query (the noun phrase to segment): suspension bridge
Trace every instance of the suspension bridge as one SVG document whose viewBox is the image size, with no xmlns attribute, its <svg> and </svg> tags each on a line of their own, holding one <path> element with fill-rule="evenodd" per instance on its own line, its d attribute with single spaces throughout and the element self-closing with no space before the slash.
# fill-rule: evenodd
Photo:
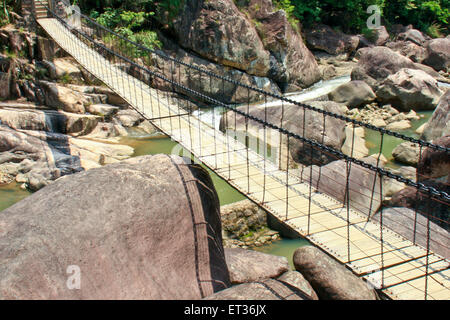
<svg viewBox="0 0 450 320">
<path fill-rule="evenodd" d="M 432 252 L 433 234 L 430 230 L 431 216 L 426 211 L 420 212 L 416 207 L 416 213 L 426 218 L 422 225 L 425 229 L 426 242 L 420 245 L 413 239 L 408 239 L 384 225 L 382 205 L 378 221 L 370 219 L 371 212 L 364 212 L 361 207 L 352 205 L 349 188 L 352 168 L 363 168 L 374 176 L 373 188 L 364 203 L 369 207 L 382 202 L 383 193 L 376 181 L 386 178 L 397 180 L 415 189 L 426 201 L 449 205 L 449 195 L 445 192 L 391 173 L 376 165 L 364 162 L 307 137 L 289 131 L 281 124 L 258 118 L 251 114 L 250 94 L 257 93 L 267 105 L 267 99 L 278 99 L 282 105 L 293 105 L 324 119 L 337 119 L 376 131 L 380 135 L 381 145 L 384 136 L 390 135 L 419 144 L 421 150 L 427 147 L 450 153 L 448 149 L 381 129 L 334 114 L 243 84 L 141 46 L 100 25 L 80 13 L 81 26 L 73 26 L 66 21 L 65 11 L 46 1 L 34 1 L 33 8 L 37 22 L 55 42 L 89 72 L 122 97 L 133 108 L 160 130 L 184 147 L 199 161 L 208 167 L 239 191 L 268 212 L 279 221 L 328 253 L 391 299 L 409 299 L 446 300 L 450 298 L 450 273 L 448 256 Z M 258 152 L 233 135 L 216 127 L 215 120 L 208 123 L 193 115 L 186 100 L 173 98 L 173 93 L 193 100 L 224 108 L 229 111 L 226 117 L 230 121 L 238 116 L 244 118 L 247 131 L 249 123 L 257 123 L 262 129 L 262 138 L 266 143 L 266 135 L 270 132 L 280 134 L 279 143 L 287 140 L 287 152 L 279 152 L 288 164 L 284 169 L 265 152 Z M 309 175 L 309 180 L 295 174 L 289 167 L 289 145 L 291 140 L 299 141 L 315 152 L 325 153 L 345 162 L 346 168 L 333 187 L 345 189 L 345 198 L 338 199 L 316 188 Z M 209 83 L 231 86 L 248 93 L 248 101 L 239 107 L 226 102 L 206 89 L 194 89 L 179 80 L 181 68 L 188 74 L 209 79 Z M 168 67 L 162 70 L 153 68 L 150 57 L 155 55 L 167 62 Z M 439 240 L 447 253 L 449 244 L 448 237 Z M 416 229 L 420 219 L 413 219 L 408 227 Z M 155 88 L 155 82 L 164 84 L 165 90 Z"/>
</svg>

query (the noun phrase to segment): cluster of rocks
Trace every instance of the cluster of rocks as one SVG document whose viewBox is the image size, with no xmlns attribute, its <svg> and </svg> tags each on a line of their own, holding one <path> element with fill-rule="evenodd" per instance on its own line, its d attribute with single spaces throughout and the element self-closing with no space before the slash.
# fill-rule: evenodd
<svg viewBox="0 0 450 320">
<path fill-rule="evenodd" d="M 160 36 L 165 48 L 163 53 L 174 57 L 187 63 L 204 68 L 237 81 L 276 93 L 296 91 L 308 87 L 321 79 L 319 67 L 313 55 L 305 45 L 299 27 L 291 25 L 284 11 L 278 10 L 271 0 L 232 1 L 233 0 L 207 1 L 188 0 L 184 2 L 173 24 L 172 32 L 176 41 Z M 214 77 L 203 76 L 187 68 L 171 68 L 171 62 L 153 54 L 152 59 L 156 67 L 161 70 L 174 69 L 174 77 L 183 84 L 226 103 L 235 102 L 260 101 L 262 97 L 259 93 L 248 91 L 244 88 L 223 81 Z M 168 85 L 155 79 L 155 87 L 165 89 Z"/>
<path fill-rule="evenodd" d="M 232 249 L 225 249 L 225 256 L 232 286 L 203 299 L 208 300 L 375 300 L 379 299 L 373 285 L 365 282 L 318 248 L 311 246 L 305 246 L 297 249 L 292 258 L 296 270 L 291 270 L 287 258 L 238 248 Z"/>
<path fill-rule="evenodd" d="M 384 128 L 391 131 L 399 131 L 411 128 L 411 121 L 416 121 L 422 118 L 413 110 L 406 112 L 401 112 L 394 108 L 389 104 L 381 106 L 375 102 L 374 103 L 366 104 L 362 109 L 354 108 L 347 111 L 346 115 L 350 118 L 370 124 L 377 127 Z"/>
<path fill-rule="evenodd" d="M 99 85 L 84 69 L 71 58 L 64 55 L 53 41 L 21 28 L 15 29 L 11 24 L 0 30 L 0 41 L 7 44 L 11 52 L 7 55 L 0 54 L 0 64 L 5 76 L 0 78 L 0 153 L 0 184 L 7 184 L 16 181 L 23 187 L 35 191 L 62 176 L 120 161 L 131 157 L 134 152 L 133 148 L 120 144 L 121 137 L 128 135 L 131 129 L 147 134 L 155 133 L 156 129 L 128 106 L 122 98 L 107 87 Z"/>
<path fill-rule="evenodd" d="M 378 296 L 373 288 L 319 249 L 310 246 L 298 248 L 293 257 L 295 270 L 290 269 L 287 258 L 239 248 L 223 248 L 218 196 L 207 171 L 198 166 L 186 164 L 181 157 L 162 155 L 139 157 L 63 177 L 0 213 L 0 224 L 9 231 L 0 233 L 0 299 L 166 299 L 175 300 L 212 299 L 310 300 L 325 299 L 354 300 L 359 299 L 374 300 Z M 77 267 L 82 276 L 76 291 L 68 285 L 68 266 Z"/>
<path fill-rule="evenodd" d="M 269 228 L 267 218 L 267 214 L 265 211 L 249 200 L 245 200 L 227 205 L 221 207 L 222 233 L 224 248 L 233 248 L 240 247 L 245 249 L 255 247 L 259 247 L 263 245 L 269 244 L 275 241 L 280 240 L 280 236 L 278 232 Z"/>
</svg>

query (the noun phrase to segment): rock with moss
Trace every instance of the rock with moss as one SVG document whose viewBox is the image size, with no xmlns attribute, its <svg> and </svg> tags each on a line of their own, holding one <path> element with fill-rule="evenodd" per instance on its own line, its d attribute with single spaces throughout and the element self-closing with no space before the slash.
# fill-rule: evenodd
<svg viewBox="0 0 450 320">
<path fill-rule="evenodd" d="M 256 247 L 264 245 L 280 239 L 279 233 L 268 228 L 267 217 L 267 213 L 252 202 L 248 200 L 244 200 L 239 202 L 227 205 L 221 207 L 222 224 L 224 241 L 224 246 L 232 248 L 237 247 L 241 247 L 245 248 L 252 247 Z"/>
</svg>

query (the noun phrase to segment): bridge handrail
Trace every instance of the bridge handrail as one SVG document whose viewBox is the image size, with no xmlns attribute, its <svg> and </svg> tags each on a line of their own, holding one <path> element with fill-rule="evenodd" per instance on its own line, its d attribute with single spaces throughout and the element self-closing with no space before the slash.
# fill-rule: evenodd
<svg viewBox="0 0 450 320">
<path fill-rule="evenodd" d="M 253 86 L 248 85 L 238 81 L 215 73 L 197 66 L 191 65 L 180 60 L 169 56 L 160 51 L 157 51 L 144 46 L 129 39 L 100 24 L 96 21 L 85 15 L 81 12 L 78 12 L 80 16 L 107 32 L 127 42 L 140 49 L 156 55 L 164 59 L 171 61 L 202 73 L 233 84 L 271 97 L 294 105 L 338 119 L 359 126 L 401 139 L 413 143 L 439 151 L 443 151 L 446 153 L 450 154 L 450 148 L 439 145 L 420 139 L 409 137 L 400 133 L 375 126 L 365 122 L 353 119 L 343 115 L 341 115 L 311 106 L 279 95 Z M 48 11 L 54 16 L 60 18 L 57 14 L 44 4 Z M 95 39 L 92 40 L 96 42 Z"/>
<path fill-rule="evenodd" d="M 265 121 L 215 99 L 189 88 L 151 70 L 139 65 L 129 58 L 122 55 L 114 51 L 102 44 L 97 42 L 94 38 L 76 29 L 70 28 L 66 21 L 53 12 L 47 6 L 47 8 L 54 16 L 58 20 L 70 30 L 78 34 L 101 49 L 106 51 L 122 60 L 147 73 L 173 85 L 200 98 L 208 101 L 214 104 L 237 113 L 245 117 L 277 131 L 288 136 L 302 141 L 313 147 L 315 147 L 339 157 L 340 158 L 375 172 L 381 176 L 385 176 L 427 193 L 431 196 L 435 196 L 446 201 L 450 201 L 450 195 L 444 191 L 440 191 L 433 187 L 408 179 L 379 167 L 347 155 L 333 148 L 325 146 L 314 140 L 306 138 L 274 124 Z"/>
</svg>

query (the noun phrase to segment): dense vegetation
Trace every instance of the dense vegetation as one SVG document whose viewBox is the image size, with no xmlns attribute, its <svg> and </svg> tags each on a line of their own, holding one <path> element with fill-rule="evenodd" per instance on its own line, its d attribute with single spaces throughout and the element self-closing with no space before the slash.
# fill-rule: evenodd
<svg viewBox="0 0 450 320">
<path fill-rule="evenodd" d="M 8 0 L 1 0 L 0 5 L 0 27 L 5 25 L 9 23 L 10 21 L 10 12 L 13 11 L 19 11 L 20 7 L 20 1 Z"/>
<path fill-rule="evenodd" d="M 450 0 L 277 0 L 278 5 L 282 7 L 288 14 L 292 15 L 305 25 L 315 22 L 321 22 L 328 25 L 340 28 L 343 32 L 362 32 L 366 27 L 366 22 L 370 14 L 367 12 L 367 8 L 372 5 L 376 5 L 380 8 L 382 15 L 382 24 L 389 27 L 394 24 L 412 25 L 428 33 L 432 36 L 437 36 L 441 33 L 448 34 L 449 30 L 448 26 L 450 17 Z"/>
<path fill-rule="evenodd" d="M 450 6 L 450 0 L 272 0 L 278 8 L 285 10 L 290 21 L 295 25 L 298 20 L 305 26 L 315 22 L 324 23 L 348 33 L 367 32 L 366 22 L 370 14 L 366 11 L 369 6 L 376 5 L 380 8 L 382 15 L 382 24 L 388 28 L 394 24 L 412 25 L 434 37 L 445 35 L 449 34 Z M 161 46 L 154 31 L 158 28 L 170 28 L 184 0 L 74 0 L 78 5 L 100 23 L 131 39 L 144 45 L 153 48 Z M 20 6 L 20 1 L 6 0 L 0 0 L 0 26 L 9 22 L 9 10 L 19 10 L 13 6 Z M 250 0 L 233 0 L 241 7 L 249 4 Z"/>
</svg>

